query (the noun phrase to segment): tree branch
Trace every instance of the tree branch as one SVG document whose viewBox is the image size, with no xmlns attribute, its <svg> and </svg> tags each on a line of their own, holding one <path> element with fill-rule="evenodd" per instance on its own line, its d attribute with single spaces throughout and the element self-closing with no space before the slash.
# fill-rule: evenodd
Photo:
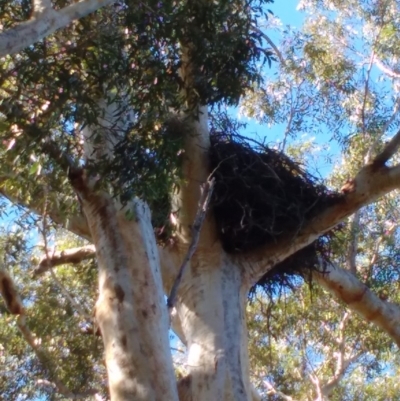
<svg viewBox="0 0 400 401">
<path fill-rule="evenodd" d="M 22 314 L 18 316 L 17 325 L 21 333 L 25 340 L 30 346 L 34 352 L 36 356 L 42 365 L 49 373 L 52 379 L 52 382 L 58 393 L 65 397 L 69 399 L 75 400 L 87 398 L 88 395 L 94 395 L 98 392 L 94 390 L 84 393 L 86 394 L 79 393 L 75 393 L 69 390 L 56 376 L 56 369 L 52 366 L 51 359 L 44 349 L 38 345 L 38 341 L 30 330 L 26 323 L 26 316 Z"/>
<path fill-rule="evenodd" d="M 52 364 L 51 359 L 44 349 L 39 346 L 38 342 L 26 323 L 26 319 L 25 310 L 22 304 L 22 301 L 14 281 L 10 275 L 4 267 L 0 265 L 0 292 L 5 302 L 7 308 L 10 313 L 18 316 L 17 321 L 17 325 L 23 337 L 30 346 L 43 366 L 49 373 L 58 392 L 69 399 L 78 399 L 85 398 L 80 394 L 76 394 L 67 389 L 63 383 L 56 378 L 56 370 Z M 91 394 L 93 395 L 98 392 L 94 390 Z"/>
<path fill-rule="evenodd" d="M 175 191 L 172 197 L 173 223 L 178 227 L 177 231 L 177 240 L 182 244 L 188 245 L 191 241 L 191 226 L 196 217 L 199 201 L 201 197 L 201 184 L 207 181 L 209 175 L 207 154 L 210 144 L 208 125 L 208 111 L 206 106 L 197 108 L 197 114 L 195 116 L 196 110 L 190 111 L 180 123 L 185 125 L 184 151 L 182 169 L 182 178 L 180 182 L 179 189 Z M 206 233 L 202 236 L 202 240 L 213 241 L 213 230 L 208 229 L 210 222 L 206 221 L 204 223 Z"/>
<path fill-rule="evenodd" d="M 350 239 L 349 244 L 347 250 L 347 266 L 348 270 L 355 274 L 357 273 L 356 266 L 356 261 L 358 242 L 360 227 L 360 213 L 358 210 L 354 215 L 351 222 L 350 235 Z"/>
<path fill-rule="evenodd" d="M 321 393 L 324 397 L 328 397 L 332 394 L 333 390 L 337 387 L 340 381 L 343 377 L 347 370 L 350 365 L 354 362 L 361 356 L 364 351 L 361 351 L 352 357 L 343 361 L 341 365 L 342 365 L 340 369 L 335 374 L 334 378 L 327 383 L 322 386 L 321 389 Z"/>
<path fill-rule="evenodd" d="M 373 161 L 374 166 L 382 166 L 396 153 L 400 146 L 400 129 L 390 140 L 386 145 L 383 151 L 378 155 L 377 155 Z"/>
<path fill-rule="evenodd" d="M 0 266 L 0 293 L 3 298 L 5 303 L 8 310 L 11 314 L 18 315 L 23 314 L 24 310 L 21 299 L 18 292 L 16 287 L 14 281 L 6 269 L 2 266 Z"/>
<path fill-rule="evenodd" d="M 317 394 L 317 398 L 313 401 L 324 401 L 322 395 L 321 387 L 319 377 L 314 374 L 309 374 L 310 381 L 314 384 L 315 390 Z"/>
<path fill-rule="evenodd" d="M 89 228 L 85 218 L 83 215 L 67 216 L 63 215 L 56 207 L 52 207 L 48 212 L 48 215 L 53 222 L 60 225 L 67 230 L 79 236 L 88 240 L 91 238 Z M 42 214 L 41 210 L 43 205 L 42 204 L 44 196 L 36 195 L 34 199 L 31 200 L 31 202 L 27 202 L 10 193 L 4 185 L 8 177 L 0 177 L 0 196 L 2 196 L 15 205 L 18 205 L 36 215 L 41 216 Z"/>
<path fill-rule="evenodd" d="M 313 279 L 332 294 L 347 305 L 352 310 L 358 313 L 361 317 L 377 326 L 386 332 L 400 348 L 400 306 L 386 301 L 383 301 L 355 276 L 349 272 L 336 266 L 331 266 L 326 267 L 326 273 L 313 272 Z"/>
<path fill-rule="evenodd" d="M 22 23 L 15 27 L 4 32 L 0 33 L 0 57 L 16 53 L 31 45 L 56 31 L 61 28 L 65 27 L 75 20 L 90 14 L 100 8 L 112 4 L 116 0 L 83 0 L 66 7 L 58 11 L 47 8 L 43 9 L 43 6 L 47 6 L 48 2 L 36 0 L 33 6 L 42 5 L 34 11 L 34 17 L 28 21 Z M 38 15 L 35 11 L 39 11 Z"/>
<path fill-rule="evenodd" d="M 383 127 L 382 126 L 381 134 L 376 137 L 374 141 L 370 146 L 367 152 L 366 158 L 367 160 L 371 160 L 371 156 L 377 147 L 383 135 L 389 128 L 395 119 L 397 114 L 398 114 L 400 107 L 400 98 L 397 98 L 395 102 L 393 112 L 389 119 L 388 119 Z"/>
<path fill-rule="evenodd" d="M 362 355 L 364 351 L 361 351 L 351 357 L 347 358 L 345 357 L 346 345 L 346 340 L 345 329 L 346 323 L 350 316 L 349 312 L 345 312 L 345 313 L 339 324 L 339 335 L 336 341 L 339 347 L 339 351 L 335 353 L 337 359 L 335 371 L 333 377 L 326 383 L 321 386 L 321 394 L 324 399 L 328 399 L 332 392 L 337 387 L 347 370 L 350 365 L 354 362 Z"/>
<path fill-rule="evenodd" d="M 77 248 L 73 248 L 61 251 L 56 252 L 52 252 L 51 255 L 45 255 L 40 261 L 37 267 L 33 271 L 33 276 L 38 277 L 52 268 L 64 264 L 76 264 L 88 259 L 95 257 L 95 249 L 94 245 L 88 245 L 81 247 Z"/>
<path fill-rule="evenodd" d="M 274 386 L 266 380 L 264 380 L 263 383 L 269 393 L 271 393 L 280 397 L 284 400 L 287 401 L 294 401 L 296 400 L 289 396 L 274 388 Z"/>
<path fill-rule="evenodd" d="M 186 110 L 175 119 L 182 125 L 183 136 L 183 160 L 179 187 L 172 195 L 173 223 L 177 226 L 176 235 L 177 242 L 183 245 L 181 255 L 186 252 L 186 246 L 190 245 L 192 232 L 191 225 L 196 217 L 199 201 L 201 197 L 201 184 L 209 180 L 208 152 L 210 145 L 208 107 L 201 104 L 194 92 L 196 73 L 191 57 L 190 44 L 182 47 L 180 75 L 183 83 L 181 94 L 186 103 Z M 203 226 L 202 234 L 199 240 L 201 246 L 209 246 L 216 241 L 216 232 L 213 219 L 205 219 Z"/>
<path fill-rule="evenodd" d="M 302 228 L 296 232 L 290 233 L 272 245 L 266 246 L 258 250 L 234 256 L 235 262 L 242 266 L 243 270 L 247 277 L 249 289 L 254 284 L 267 272 L 274 266 L 288 257 L 297 251 L 310 244 L 320 236 L 334 227 L 350 215 L 362 207 L 371 203 L 382 196 L 395 189 L 400 187 L 400 165 L 395 166 L 390 168 L 385 166 L 379 168 L 374 165 L 368 165 L 363 167 L 354 179 L 346 183 L 342 189 L 342 197 L 336 201 L 334 205 L 328 207 L 312 219 L 304 224 Z"/>
<path fill-rule="evenodd" d="M 262 38 L 266 40 L 266 41 L 271 47 L 274 51 L 280 62 L 282 66 L 285 66 L 286 63 L 284 58 L 282 54 L 274 43 L 269 37 L 268 35 L 267 35 L 261 30 L 257 27 L 255 26 L 251 26 L 251 28 L 253 31 L 259 33 Z"/>
<path fill-rule="evenodd" d="M 203 186 L 201 196 L 199 203 L 198 210 L 192 228 L 192 239 L 186 255 L 179 270 L 178 274 L 173 285 L 169 296 L 167 302 L 168 308 L 171 309 L 174 307 L 176 301 L 176 297 L 179 285 L 182 279 L 184 272 L 190 261 L 197 247 L 199 241 L 201 228 L 202 228 L 207 212 L 209 203 L 211 198 L 215 182 L 214 178 L 210 179 Z"/>
<path fill-rule="evenodd" d="M 386 66 L 383 62 L 376 58 L 375 59 L 375 63 L 378 68 L 388 76 L 388 77 L 397 79 L 400 78 L 400 72 L 393 70 Z"/>
<path fill-rule="evenodd" d="M 370 60 L 367 71 L 367 75 L 365 81 L 363 99 L 362 107 L 361 111 L 362 131 L 363 135 L 366 135 L 366 117 L 365 113 L 368 95 L 369 95 L 369 85 L 373 63 L 375 57 L 375 53 L 373 50 L 370 57 Z"/>
</svg>

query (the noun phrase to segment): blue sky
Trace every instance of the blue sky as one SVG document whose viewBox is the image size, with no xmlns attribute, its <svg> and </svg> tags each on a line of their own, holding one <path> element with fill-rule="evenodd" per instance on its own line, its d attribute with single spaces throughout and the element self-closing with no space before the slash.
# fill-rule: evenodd
<svg viewBox="0 0 400 401">
<path fill-rule="evenodd" d="M 313 174 L 319 177 L 326 178 L 332 171 L 333 163 L 326 161 L 328 157 L 338 158 L 340 154 L 340 149 L 337 143 L 331 140 L 331 136 L 327 132 L 319 135 L 315 140 L 315 144 L 325 148 L 314 155 L 313 159 L 306 168 Z M 304 22 L 306 13 L 296 10 L 300 0 L 275 0 L 273 4 L 268 4 L 266 8 L 271 10 L 276 18 L 280 20 L 283 30 L 286 26 L 290 26 L 295 29 L 300 29 Z M 280 124 L 272 126 L 260 124 L 254 120 L 243 117 L 239 119 L 247 124 L 244 134 L 252 138 L 259 140 L 268 137 L 267 143 L 276 143 L 282 140 L 286 124 Z M 279 48 L 279 43 L 280 35 L 277 29 L 266 32 Z M 264 72 L 266 80 L 277 71 L 272 64 L 272 68 L 266 67 Z M 295 142 L 312 139 L 311 135 L 304 134 L 304 137 L 296 137 Z M 233 109 L 232 114 L 237 113 L 237 109 Z"/>
<path fill-rule="evenodd" d="M 281 20 L 283 26 L 289 25 L 293 27 L 299 28 L 302 24 L 304 20 L 304 14 L 296 10 L 299 0 L 274 0 L 274 3 L 268 5 L 266 8 L 272 11 L 277 18 Z M 247 127 L 246 134 L 249 136 L 255 136 L 259 137 L 264 135 L 265 127 L 263 127 L 259 124 L 252 120 L 246 118 Z M 272 32 L 268 32 L 268 34 L 277 44 L 276 40 L 280 36 Z M 273 73 L 273 66 L 270 70 L 267 66 L 265 70 L 266 78 L 268 75 Z M 275 132 L 273 136 L 279 137 L 279 132 Z"/>
<path fill-rule="evenodd" d="M 291 25 L 295 27 L 299 27 L 303 20 L 303 14 L 296 10 L 299 0 L 275 0 L 275 2 L 270 5 L 269 9 L 281 20 L 284 25 Z"/>
</svg>

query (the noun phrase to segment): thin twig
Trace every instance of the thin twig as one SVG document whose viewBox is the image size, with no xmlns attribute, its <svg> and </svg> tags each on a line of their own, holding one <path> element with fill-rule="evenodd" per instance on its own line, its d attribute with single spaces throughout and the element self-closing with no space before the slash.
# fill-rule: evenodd
<svg viewBox="0 0 400 401">
<path fill-rule="evenodd" d="M 366 121 L 365 111 L 367 102 L 367 98 L 369 94 L 369 84 L 370 80 L 371 72 L 373 65 L 375 55 L 374 50 L 371 55 L 370 60 L 367 71 L 367 75 L 365 81 L 364 91 L 362 108 L 361 111 L 362 129 L 363 135 L 366 135 Z"/>
<path fill-rule="evenodd" d="M 61 282 L 56 276 L 53 270 L 54 269 L 50 269 L 50 273 L 53 280 L 67 299 L 82 317 L 91 322 L 94 318 L 76 301 L 75 300 Z"/>
<path fill-rule="evenodd" d="M 284 58 L 282 54 L 274 43 L 269 37 L 268 35 L 267 35 L 263 32 L 257 27 L 253 26 L 251 26 L 251 29 L 255 32 L 256 32 L 266 40 L 266 41 L 271 47 L 274 51 L 279 60 L 283 67 L 286 63 Z"/>
<path fill-rule="evenodd" d="M 182 354 L 186 354 L 184 353 L 186 352 L 181 349 L 174 347 L 170 347 L 171 350 L 177 352 L 178 352 Z"/>
<path fill-rule="evenodd" d="M 375 65 L 384 73 L 385 73 L 388 77 L 396 79 L 400 78 L 400 72 L 392 69 L 384 64 L 383 62 L 378 59 L 375 59 Z"/>
<path fill-rule="evenodd" d="M 21 314 L 18 318 L 17 324 L 21 332 L 28 343 L 34 351 L 42 365 L 46 367 L 52 375 L 54 384 L 58 392 L 64 396 L 71 399 L 79 399 L 84 398 L 81 394 L 77 394 L 69 390 L 61 381 L 56 378 L 56 370 L 50 358 L 47 354 L 44 349 L 39 348 L 34 336 L 27 326 L 25 315 Z M 47 223 L 48 193 L 47 187 L 45 190 L 45 196 L 42 221 L 42 233 L 46 257 L 47 260 L 52 260 L 49 251 L 47 237 L 48 228 Z M 61 290 L 67 298 L 77 309 L 80 312 L 89 320 L 92 318 L 84 311 L 79 306 L 72 298 L 67 291 L 56 278 L 52 270 L 50 269 L 53 278 L 56 282 Z M 97 394 L 97 391 L 93 391 L 92 395 Z"/>
<path fill-rule="evenodd" d="M 183 261 L 173 285 L 169 296 L 167 301 L 167 305 L 170 310 L 174 307 L 176 300 L 178 288 L 182 279 L 185 270 L 194 253 L 195 253 L 200 236 L 200 232 L 205 219 L 208 207 L 212 194 L 215 182 L 214 178 L 208 180 L 203 186 L 198 209 L 192 228 L 192 239 L 186 255 Z"/>
<path fill-rule="evenodd" d="M 52 268 L 49 268 L 52 278 L 59 288 L 64 295 L 77 311 L 81 316 L 90 321 L 93 319 L 74 299 L 68 291 L 58 279 L 55 274 Z M 49 261 L 54 259 L 55 252 L 53 250 L 53 255 L 50 255 L 48 246 L 47 237 L 48 228 L 47 227 L 47 208 L 48 204 L 47 189 L 46 191 L 46 198 L 45 198 L 43 214 L 42 219 L 42 234 L 44 243 L 45 253 L 45 260 Z"/>
</svg>

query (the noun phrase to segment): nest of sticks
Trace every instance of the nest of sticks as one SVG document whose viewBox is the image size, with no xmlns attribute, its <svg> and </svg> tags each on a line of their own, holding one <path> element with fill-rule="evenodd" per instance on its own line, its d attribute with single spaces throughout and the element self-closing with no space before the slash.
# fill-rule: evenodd
<svg viewBox="0 0 400 401">
<path fill-rule="evenodd" d="M 271 245 L 284 236 L 291 235 L 295 236 L 302 226 L 321 210 L 338 201 L 340 195 L 329 190 L 314 177 L 303 170 L 300 165 L 284 154 L 256 141 L 250 141 L 236 133 L 224 134 L 213 131 L 211 137 L 211 146 L 209 152 L 210 171 L 215 179 L 215 184 L 210 206 L 215 218 L 220 239 L 225 251 L 231 254 L 239 254 L 246 253 L 261 247 Z M 319 269 L 321 256 L 325 260 L 329 258 L 329 239 L 334 234 L 330 232 L 277 265 L 264 276 L 257 284 L 271 290 L 276 285 L 290 285 L 291 279 L 299 275 L 307 280 L 312 270 Z M 172 228 L 167 221 L 170 210 L 170 203 L 167 195 L 156 208 L 165 210 L 163 221 L 153 221 L 158 240 L 163 243 L 167 243 L 173 234 Z"/>
<path fill-rule="evenodd" d="M 216 181 L 212 201 L 212 206 L 221 242 L 227 253 L 239 254 L 251 251 L 269 244 L 273 246 L 276 241 L 287 235 L 293 235 L 302 228 L 303 224 L 308 221 L 321 210 L 338 201 L 340 195 L 329 190 L 314 177 L 303 170 L 300 165 L 284 154 L 258 142 L 250 143 L 248 139 L 240 136 L 214 133 L 211 137 L 211 146 L 209 154 L 210 166 Z M 274 284 L 285 284 L 294 275 L 301 275 L 306 278 L 313 269 L 319 269 L 319 261 L 321 257 L 326 260 L 329 256 L 329 238 L 334 234 L 330 232 L 313 243 L 280 263 L 264 276 L 258 284 L 265 287 Z"/>
</svg>

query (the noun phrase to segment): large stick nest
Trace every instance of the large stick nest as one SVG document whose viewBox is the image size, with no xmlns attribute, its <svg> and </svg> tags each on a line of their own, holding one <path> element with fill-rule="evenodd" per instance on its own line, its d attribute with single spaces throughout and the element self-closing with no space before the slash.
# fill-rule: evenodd
<svg viewBox="0 0 400 401">
<path fill-rule="evenodd" d="M 299 165 L 283 153 L 256 142 L 250 144 L 248 140 L 238 135 L 229 135 L 214 133 L 211 137 L 211 146 L 209 154 L 210 166 L 216 181 L 212 202 L 213 212 L 216 220 L 221 242 L 226 252 L 238 254 L 251 251 L 263 246 L 273 246 L 276 241 L 287 235 L 295 236 L 302 226 L 320 211 L 338 200 L 339 195 L 330 191 L 311 175 L 305 172 Z M 276 283 L 284 284 L 294 274 L 300 274 L 304 277 L 306 273 L 319 268 L 319 257 L 327 258 L 329 254 L 329 237 L 333 234 L 329 233 L 293 255 L 273 268 L 258 284 L 269 287 Z"/>
<path fill-rule="evenodd" d="M 216 181 L 211 202 L 211 207 L 215 218 L 220 239 L 224 249 L 227 253 L 240 255 L 264 246 L 273 246 L 279 239 L 289 235 L 294 238 L 303 225 L 324 208 L 338 201 L 339 195 L 330 191 L 314 177 L 303 170 L 300 165 L 281 152 L 272 149 L 265 145 L 241 136 L 234 130 L 228 129 L 229 134 L 223 134 L 213 131 L 211 135 L 211 146 L 209 152 L 210 169 Z M 332 233 L 328 233 L 314 242 L 277 265 L 256 284 L 272 291 L 275 285 L 290 284 L 292 278 L 300 274 L 307 279 L 311 271 L 319 268 L 321 257 L 326 260 L 329 256 L 329 239 Z M 158 240 L 165 243 L 172 235 L 171 227 L 167 222 L 170 209 L 170 203 L 166 195 L 153 207 L 162 218 L 153 215 L 154 223 L 156 230 Z"/>
</svg>

